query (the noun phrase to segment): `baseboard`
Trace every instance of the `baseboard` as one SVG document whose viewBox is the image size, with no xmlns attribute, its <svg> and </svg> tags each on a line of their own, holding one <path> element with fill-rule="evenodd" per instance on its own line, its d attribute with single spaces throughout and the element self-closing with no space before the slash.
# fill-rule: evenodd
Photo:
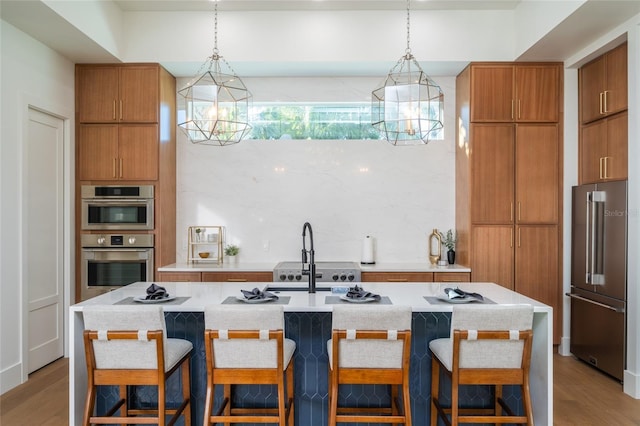
<svg viewBox="0 0 640 426">
<path fill-rule="evenodd" d="M 22 384 L 22 366 L 20 362 L 0 372 L 0 394 L 3 394 L 8 391 L 21 384 Z"/>
<path fill-rule="evenodd" d="M 570 338 L 568 337 L 562 337 L 561 340 L 560 344 L 558 347 L 558 354 L 562 356 L 569 356 L 571 355 L 570 348 Z"/>
<path fill-rule="evenodd" d="M 640 399 L 640 375 L 634 373 L 625 369 L 623 377 L 624 378 L 623 383 L 623 389 L 625 393 L 632 397 L 636 399 Z"/>
</svg>

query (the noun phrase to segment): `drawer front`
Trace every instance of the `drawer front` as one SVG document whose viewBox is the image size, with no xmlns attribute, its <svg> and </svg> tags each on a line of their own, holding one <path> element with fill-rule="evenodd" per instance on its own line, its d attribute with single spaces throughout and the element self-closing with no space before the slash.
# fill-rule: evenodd
<svg viewBox="0 0 640 426">
<path fill-rule="evenodd" d="M 273 274 L 272 272 L 202 272 L 202 282 L 272 282 Z"/>
<path fill-rule="evenodd" d="M 433 273 L 429 272 L 361 272 L 361 278 L 362 282 L 433 282 Z"/>
<path fill-rule="evenodd" d="M 470 273 L 466 272 L 435 272 L 434 275 L 434 282 L 470 282 L 471 280 Z"/>
<path fill-rule="evenodd" d="M 158 281 L 173 282 L 201 282 L 201 272 L 157 272 Z"/>
</svg>

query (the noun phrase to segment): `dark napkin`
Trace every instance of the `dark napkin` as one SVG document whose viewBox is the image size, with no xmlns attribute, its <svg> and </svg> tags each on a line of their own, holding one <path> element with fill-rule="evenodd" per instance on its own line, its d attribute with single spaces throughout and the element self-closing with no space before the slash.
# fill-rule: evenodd
<svg viewBox="0 0 640 426">
<path fill-rule="evenodd" d="M 258 288 L 254 288 L 254 289 L 250 291 L 244 290 L 240 290 L 243 294 L 245 299 L 250 300 L 258 300 L 267 299 L 278 300 L 278 296 L 270 292 L 264 291 L 259 290 Z"/>
<path fill-rule="evenodd" d="M 350 287 L 347 293 L 346 292 L 346 297 L 352 299 L 363 299 L 372 298 L 377 301 L 381 299 L 380 295 L 376 294 L 366 291 L 360 286 L 356 285 L 355 287 Z"/>
<path fill-rule="evenodd" d="M 146 290 L 147 296 L 144 298 L 147 300 L 158 300 L 163 299 L 169 297 L 169 295 L 164 287 L 159 286 L 154 283 L 152 283 Z"/>
<path fill-rule="evenodd" d="M 452 289 L 454 288 L 445 288 L 444 291 L 450 299 L 463 298 L 474 298 L 478 300 L 483 301 L 484 300 L 483 296 L 478 293 L 466 292 L 458 288 Z"/>
</svg>

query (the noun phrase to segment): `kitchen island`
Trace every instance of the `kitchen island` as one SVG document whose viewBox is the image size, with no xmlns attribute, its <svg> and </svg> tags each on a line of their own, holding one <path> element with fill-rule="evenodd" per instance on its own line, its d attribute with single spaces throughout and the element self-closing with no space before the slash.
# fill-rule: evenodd
<svg viewBox="0 0 640 426">
<path fill-rule="evenodd" d="M 308 426 L 325 425 L 327 421 L 327 364 L 326 341 L 330 336 L 332 303 L 331 292 L 321 291 L 314 294 L 298 291 L 280 293 L 284 302 L 286 336 L 296 341 L 297 349 L 294 359 L 296 375 L 295 392 L 296 405 L 295 410 L 296 424 Z M 428 347 L 429 340 L 449 335 L 450 318 L 453 305 L 435 300 L 452 283 L 364 283 L 365 289 L 380 295 L 391 303 L 411 306 L 413 311 L 410 385 L 414 425 L 427 425 L 429 416 L 431 357 Z M 205 306 L 220 303 L 240 295 L 240 289 L 263 288 L 266 283 L 177 283 L 167 282 L 162 284 L 171 295 L 178 296 L 180 304 L 163 303 L 169 337 L 186 338 L 194 343 L 192 368 L 193 424 L 201 424 L 206 380 L 203 340 L 204 321 L 203 312 Z M 552 424 L 552 309 L 548 306 L 492 283 L 461 283 L 459 288 L 480 293 L 491 301 L 500 304 L 530 304 L 534 306 L 534 338 L 531 371 L 531 385 L 535 424 L 541 425 Z M 72 306 L 70 310 L 70 424 L 81 424 L 87 380 L 82 337 L 83 325 L 82 310 L 84 306 L 130 303 L 130 298 L 143 295 L 150 283 L 140 282 Z M 519 389 L 505 390 L 505 399 L 518 403 L 520 397 Z M 376 390 L 375 394 L 355 396 L 368 401 L 387 398 Z M 268 397 L 259 393 L 248 395 L 260 403 Z M 105 390 L 104 399 L 112 398 L 109 390 Z M 463 401 L 478 396 L 463 395 Z"/>
</svg>

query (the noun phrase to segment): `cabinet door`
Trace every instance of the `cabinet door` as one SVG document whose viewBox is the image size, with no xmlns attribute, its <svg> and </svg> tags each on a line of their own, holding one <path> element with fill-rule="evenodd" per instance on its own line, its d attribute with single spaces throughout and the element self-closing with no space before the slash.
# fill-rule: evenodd
<svg viewBox="0 0 640 426">
<path fill-rule="evenodd" d="M 119 167 L 118 178 L 128 180 L 158 180 L 158 128 L 156 124 L 144 125 L 127 125 L 119 125 Z"/>
<path fill-rule="evenodd" d="M 580 68 L 579 75 L 579 90 L 580 106 L 581 122 L 586 123 L 602 117 L 601 111 L 602 111 L 603 94 L 605 89 L 604 84 L 606 72 L 606 63 L 604 57 L 601 57 Z"/>
<path fill-rule="evenodd" d="M 76 110 L 78 113 L 78 119 L 80 123 L 94 123 L 117 122 L 118 94 L 118 68 L 114 67 L 83 67 L 76 67 Z"/>
<path fill-rule="evenodd" d="M 156 272 L 157 280 L 165 282 L 201 282 L 201 272 Z"/>
<path fill-rule="evenodd" d="M 628 112 L 623 113 L 607 119 L 607 149 L 606 158 L 604 161 L 604 175 L 607 180 L 622 180 L 627 179 L 628 173 Z"/>
<path fill-rule="evenodd" d="M 514 289 L 514 270 L 513 227 L 505 225 L 503 226 L 472 226 L 472 232 L 471 255 L 471 273 L 472 281 L 479 282 L 493 282 L 512 290 Z"/>
<path fill-rule="evenodd" d="M 553 307 L 554 311 L 554 341 L 559 340 L 562 314 L 559 312 L 560 306 L 559 265 L 558 259 L 559 249 L 558 226 L 517 226 L 515 265 L 516 278 L 515 291 Z"/>
<path fill-rule="evenodd" d="M 580 180 L 580 184 L 593 183 L 600 181 L 604 178 L 604 167 L 603 163 L 607 154 L 606 142 L 607 134 L 607 120 L 599 120 L 582 126 L 581 133 L 579 154 Z"/>
<path fill-rule="evenodd" d="M 514 107 L 513 100 L 513 91 L 514 67 L 511 65 L 478 65 L 472 67 L 471 88 L 471 122 L 501 122 L 513 120 Z"/>
<path fill-rule="evenodd" d="M 516 128 L 516 163 L 515 167 L 516 195 L 515 215 L 517 223 L 556 223 L 558 219 L 559 169 L 558 137 L 558 125 L 552 125 L 518 124 Z"/>
<path fill-rule="evenodd" d="M 119 121 L 124 122 L 141 122 L 154 123 L 158 122 L 159 100 L 159 69 L 155 66 L 125 66 L 120 69 L 119 102 Z"/>
<path fill-rule="evenodd" d="M 273 278 L 273 272 L 202 272 L 202 282 L 272 282 Z"/>
<path fill-rule="evenodd" d="M 471 280 L 470 273 L 466 272 L 434 272 L 434 282 L 468 282 Z"/>
<path fill-rule="evenodd" d="M 515 119 L 519 122 L 557 122 L 559 118 L 560 72 L 559 67 L 551 65 L 531 65 L 529 66 L 516 66 L 515 71 L 515 76 L 516 92 L 514 110 Z"/>
<path fill-rule="evenodd" d="M 433 273 L 429 272 L 361 272 L 361 282 L 433 282 Z"/>
<path fill-rule="evenodd" d="M 511 223 L 513 219 L 514 175 L 514 126 L 510 124 L 471 124 L 471 131 L 471 217 L 472 223 Z"/>
<path fill-rule="evenodd" d="M 79 180 L 113 180 L 117 178 L 118 158 L 118 125 L 79 125 L 77 139 L 78 149 L 78 167 L 77 174 Z"/>
<path fill-rule="evenodd" d="M 606 53 L 606 79 L 604 99 L 604 110 L 605 114 L 610 115 L 627 109 L 628 102 L 627 53 L 627 42 Z"/>
</svg>

